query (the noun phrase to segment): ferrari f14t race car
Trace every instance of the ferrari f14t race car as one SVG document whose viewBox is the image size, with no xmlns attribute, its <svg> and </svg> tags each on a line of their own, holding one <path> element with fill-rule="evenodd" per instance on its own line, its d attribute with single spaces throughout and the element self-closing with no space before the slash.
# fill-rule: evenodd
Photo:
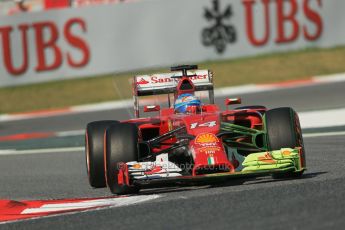
<svg viewBox="0 0 345 230">
<path fill-rule="evenodd" d="M 197 66 L 191 65 L 171 67 L 171 73 L 135 76 L 133 83 L 134 108 L 135 118 L 124 121 L 107 120 L 91 122 L 86 127 L 86 153 L 87 171 L 90 185 L 95 188 L 108 187 L 112 193 L 117 194 L 137 193 L 141 188 L 172 185 L 181 185 L 199 183 L 212 183 L 219 180 L 223 181 L 241 178 L 264 176 L 271 175 L 276 178 L 300 177 L 306 168 L 305 153 L 298 115 L 292 108 L 285 107 L 267 110 L 265 106 L 247 106 L 229 109 L 232 105 L 241 103 L 240 98 L 230 98 L 225 100 L 226 110 L 222 111 L 218 105 L 214 103 L 214 96 L 213 73 L 208 70 L 197 70 Z M 147 117 L 141 117 L 141 113 L 152 114 Z"/>
</svg>

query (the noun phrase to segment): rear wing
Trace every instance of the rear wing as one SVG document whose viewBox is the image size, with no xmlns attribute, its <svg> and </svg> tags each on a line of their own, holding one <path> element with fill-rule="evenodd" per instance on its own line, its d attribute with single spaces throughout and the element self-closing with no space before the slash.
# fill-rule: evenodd
<svg viewBox="0 0 345 230">
<path fill-rule="evenodd" d="M 140 75 L 134 76 L 134 96 L 144 96 L 164 94 L 174 93 L 179 80 L 178 78 L 171 78 L 174 77 L 182 76 L 182 72 L 173 72 L 171 73 L 165 73 L 149 75 Z M 208 70 L 199 70 L 193 71 L 191 70 L 187 72 L 187 76 L 192 76 L 190 78 L 193 83 L 195 87 L 195 91 L 213 90 L 213 73 Z"/>
<path fill-rule="evenodd" d="M 182 72 L 178 72 L 174 72 L 157 74 L 149 75 L 140 75 L 134 76 L 133 87 L 134 109 L 135 113 L 135 117 L 139 118 L 139 96 L 145 96 L 167 94 L 171 94 L 176 92 L 176 88 L 180 79 L 175 77 L 182 77 Z M 195 88 L 195 91 L 208 91 L 209 100 L 214 105 L 214 92 L 213 75 L 212 71 L 208 70 L 188 70 L 187 75 L 192 82 Z M 169 106 L 170 108 L 170 100 L 168 100 Z"/>
</svg>

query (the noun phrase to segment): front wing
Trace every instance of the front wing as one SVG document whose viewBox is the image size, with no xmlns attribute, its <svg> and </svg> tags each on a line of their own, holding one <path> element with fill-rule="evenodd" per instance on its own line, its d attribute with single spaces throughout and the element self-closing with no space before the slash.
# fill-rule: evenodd
<svg viewBox="0 0 345 230">
<path fill-rule="evenodd" d="M 242 163 L 242 167 L 241 171 L 235 172 L 227 172 L 190 176 L 183 176 L 173 163 L 170 162 L 166 165 L 170 165 L 170 169 L 163 169 L 159 172 L 156 173 L 154 177 L 149 177 L 153 174 L 150 172 L 146 178 L 143 172 L 143 176 L 133 180 L 133 185 L 144 187 L 166 186 L 173 185 L 189 185 L 199 183 L 211 183 L 215 182 L 251 178 L 277 174 L 282 175 L 301 175 L 305 169 L 306 171 L 305 165 L 303 165 L 303 156 L 301 147 L 293 149 L 289 148 L 284 148 L 279 150 L 249 154 Z M 129 174 L 131 174 L 131 168 L 134 164 L 132 161 L 128 166 Z M 155 163 L 149 162 L 155 166 Z M 138 174 L 138 171 L 134 171 Z M 141 163 L 136 163 L 137 165 Z"/>
</svg>

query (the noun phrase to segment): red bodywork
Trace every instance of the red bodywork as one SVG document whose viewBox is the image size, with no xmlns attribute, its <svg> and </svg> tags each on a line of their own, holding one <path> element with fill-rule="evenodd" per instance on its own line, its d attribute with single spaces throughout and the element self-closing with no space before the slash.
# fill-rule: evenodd
<svg viewBox="0 0 345 230">
<path fill-rule="evenodd" d="M 182 126 L 186 126 L 187 133 L 196 137 L 195 139 L 190 141 L 189 145 L 193 158 L 194 162 L 194 166 L 192 172 L 193 177 L 198 174 L 198 170 L 210 168 L 210 167 L 224 169 L 224 171 L 228 171 L 233 172 L 234 168 L 233 163 L 229 161 L 221 140 L 215 136 L 219 133 L 220 127 L 220 120 L 221 114 L 219 111 L 215 111 L 211 113 L 205 113 L 189 115 L 176 115 L 172 114 L 166 117 L 162 117 L 161 116 L 162 120 L 167 120 L 168 125 L 171 124 L 170 129 L 175 129 Z M 164 127 L 161 128 L 165 129 Z"/>
<path fill-rule="evenodd" d="M 138 118 L 125 121 L 123 122 L 136 123 L 140 131 L 140 141 L 146 141 L 152 138 L 163 135 L 169 132 L 177 129 L 181 127 L 185 127 L 187 134 L 195 137 L 195 139 L 190 140 L 188 144 L 189 151 L 193 157 L 193 166 L 191 171 L 193 176 L 201 175 L 210 172 L 210 170 L 217 170 L 217 172 L 234 172 L 239 162 L 233 157 L 230 161 L 221 139 L 216 136 L 220 131 L 220 125 L 222 121 L 231 122 L 235 124 L 241 125 L 245 124 L 248 128 L 253 128 L 260 129 L 262 126 L 262 117 L 258 110 L 231 110 L 221 111 L 219 107 L 211 102 L 211 104 L 202 105 L 201 111 L 191 108 L 190 113 L 186 114 L 175 114 L 173 108 L 165 108 L 159 111 L 159 116 L 148 118 L 139 118 L 138 96 L 142 96 L 138 92 L 139 85 L 146 84 L 150 82 L 141 77 L 134 81 L 134 85 L 135 113 Z M 173 92 L 169 88 L 167 93 L 174 93 L 174 102 L 180 94 L 189 93 L 194 94 L 197 88 L 193 83 L 189 76 L 182 76 L 178 81 Z M 176 143 L 177 139 L 173 137 L 163 141 L 161 146 L 152 148 L 150 153 L 159 153 Z M 191 85 L 184 90 L 182 85 Z M 211 89 L 213 97 L 213 83 L 211 82 L 212 88 L 206 88 Z"/>
</svg>

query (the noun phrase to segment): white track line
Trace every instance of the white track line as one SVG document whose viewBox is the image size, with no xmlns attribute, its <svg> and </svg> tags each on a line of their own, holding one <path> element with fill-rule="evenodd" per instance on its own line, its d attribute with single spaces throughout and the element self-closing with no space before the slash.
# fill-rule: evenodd
<svg viewBox="0 0 345 230">
<path fill-rule="evenodd" d="M 65 137 L 76 136 L 80 136 L 85 134 L 85 130 L 74 130 L 70 131 L 64 131 L 55 133 L 55 136 L 58 137 Z"/>
<path fill-rule="evenodd" d="M 133 106 L 133 101 L 132 99 L 128 99 L 126 100 L 114 101 L 106 102 L 95 104 L 89 104 L 85 105 L 75 106 L 70 107 L 71 109 L 74 113 L 93 112 L 109 110 L 114 109 L 121 109 L 128 108 Z"/>
<path fill-rule="evenodd" d="M 344 82 L 345 78 L 345 73 L 340 73 L 338 74 L 334 74 L 321 76 L 317 76 L 312 78 L 314 82 L 321 83 L 329 83 Z"/>
<path fill-rule="evenodd" d="M 339 109 L 327 110 L 319 111 L 315 111 L 305 112 L 299 113 L 300 121 L 302 128 L 320 128 L 325 127 L 340 126 L 344 126 L 345 124 L 345 108 L 341 108 Z"/>
<path fill-rule="evenodd" d="M 6 150 L 0 150 L 0 156 L 15 155 L 25 155 L 38 154 L 57 153 L 77 152 L 81 152 L 85 150 L 85 147 L 70 147 L 66 148 L 58 148 L 40 149 L 21 150 L 10 149 Z"/>
<path fill-rule="evenodd" d="M 321 137 L 336 136 L 340 136 L 345 135 L 345 131 L 340 131 L 338 132 L 327 132 L 313 133 L 303 134 L 303 137 L 306 138 Z"/>
</svg>

